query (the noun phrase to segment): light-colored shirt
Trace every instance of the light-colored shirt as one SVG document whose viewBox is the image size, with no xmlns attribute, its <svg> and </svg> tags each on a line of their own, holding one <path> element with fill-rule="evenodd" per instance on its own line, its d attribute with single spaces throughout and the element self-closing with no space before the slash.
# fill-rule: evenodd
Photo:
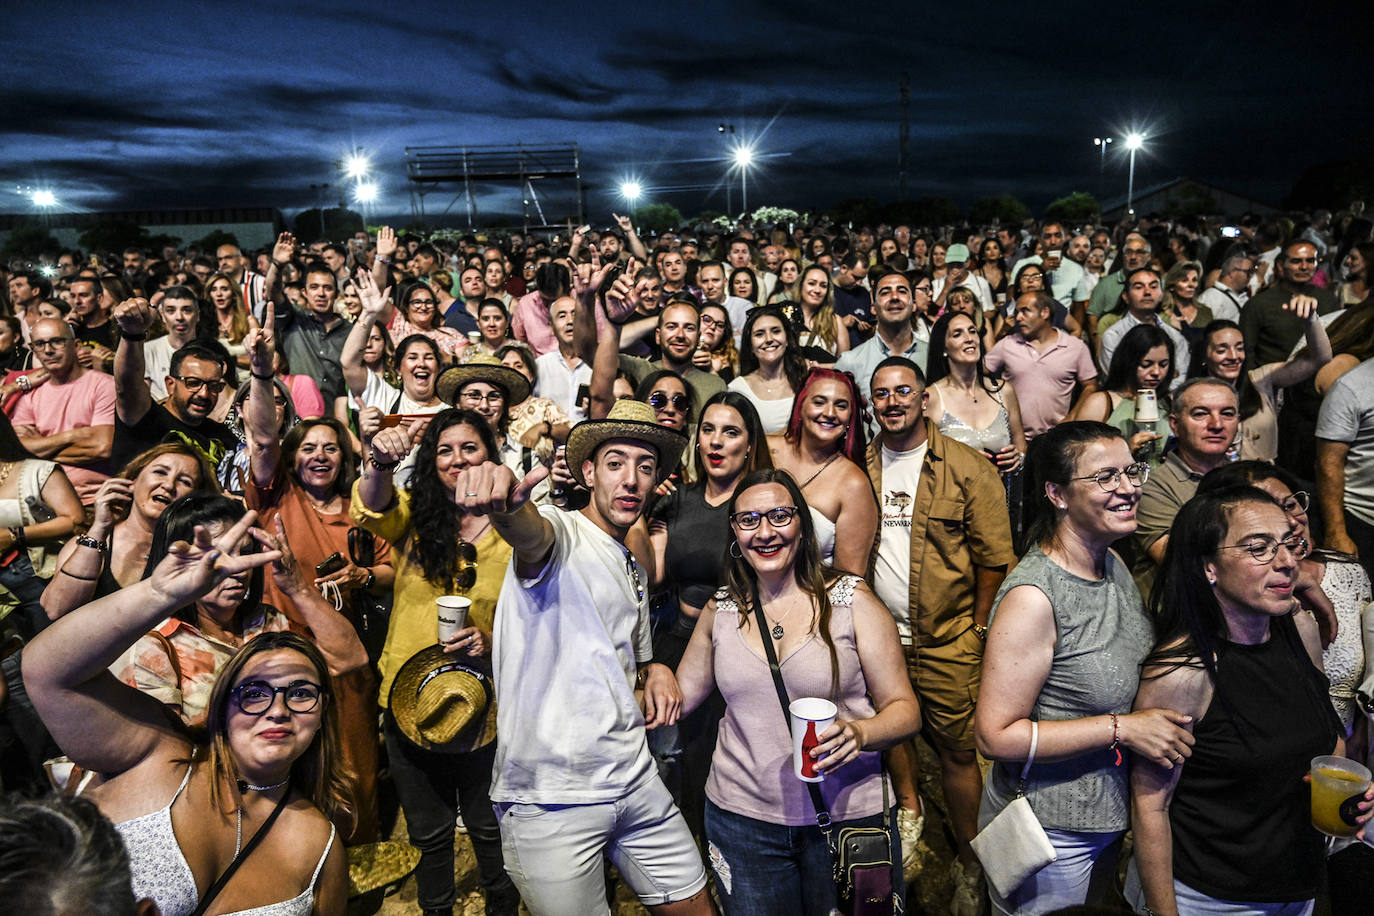
<svg viewBox="0 0 1374 916">
<path fill-rule="evenodd" d="M 1350 448 L 1345 461 L 1343 506 L 1346 510 L 1367 524 L 1374 524 L 1374 360 L 1367 360 L 1339 378 L 1323 400 L 1317 421 L 1315 434 L 1317 438 L 1347 444 Z"/>
<path fill-rule="evenodd" d="M 34 426 L 41 436 L 51 436 L 68 430 L 115 425 L 116 392 L 114 378 L 110 375 L 92 370 L 85 370 L 75 379 L 61 385 L 54 379 L 19 396 L 13 411 L 12 422 L 15 427 Z M 110 475 L 109 461 L 103 460 L 83 465 L 61 464 L 84 506 L 92 504 L 96 491 Z"/>
<path fill-rule="evenodd" d="M 1049 273 L 1049 290 L 1054 298 L 1068 308 L 1076 298 L 1076 292 L 1084 280 L 1086 272 L 1080 264 L 1062 255 L 1059 266 Z M 1023 265 L 1034 264 L 1043 266 L 1043 257 L 1036 255 L 1032 255 L 1017 262 L 1010 273 L 1013 278 Z"/>
<path fill-rule="evenodd" d="M 1186 381 L 1187 370 L 1191 362 L 1191 347 L 1180 332 L 1167 323 L 1161 320 L 1155 314 L 1153 323 L 1163 331 L 1173 344 L 1172 363 L 1175 369 L 1175 377 L 1170 390 L 1177 391 Z M 1101 341 L 1100 364 L 1104 375 L 1110 374 L 1111 361 L 1117 347 L 1128 331 L 1135 327 L 1145 323 L 1128 312 L 1102 334 Z"/>
<path fill-rule="evenodd" d="M 657 773 L 648 749 L 643 717 L 633 691 L 639 665 L 653 659 L 647 590 L 648 576 L 624 546 L 580 513 L 544 506 L 539 513 L 553 528 L 553 546 L 543 569 L 530 578 L 520 577 L 512 561 L 495 610 L 494 665 L 498 707 L 498 741 L 490 796 L 492 801 L 558 805 L 603 803 L 621 799 Z"/>
<path fill-rule="evenodd" d="M 885 446 L 881 447 L 882 493 L 878 494 L 880 506 L 880 528 L 873 580 L 875 593 L 893 615 L 903 642 L 911 643 L 910 605 L 911 535 L 912 513 L 928 443 L 923 442 L 915 448 L 904 452 L 893 451 Z"/>
<path fill-rule="evenodd" d="M 875 333 L 872 338 L 842 354 L 835 363 L 834 369 L 852 373 L 864 397 L 869 399 L 871 378 L 878 364 L 890 356 L 899 355 L 911 360 L 925 373 L 928 351 L 928 340 L 923 340 L 913 331 L 911 344 L 903 351 L 897 354 L 883 338 L 882 333 Z"/>
<path fill-rule="evenodd" d="M 534 392 L 537 396 L 549 399 L 564 412 L 573 424 L 586 418 L 586 414 L 578 402 L 577 395 L 581 386 L 589 386 L 592 378 L 592 367 L 575 356 L 571 365 L 558 349 L 539 356 L 536 360 L 537 376 L 538 380 Z"/>
<path fill-rule="evenodd" d="M 1250 297 L 1248 289 L 1243 289 L 1237 293 L 1224 284 L 1218 283 L 1198 295 L 1197 302 L 1210 308 L 1215 319 L 1221 319 L 1239 322 L 1241 312 Z"/>
<path fill-rule="evenodd" d="M 1023 426 L 1028 439 L 1049 429 L 1060 422 L 1068 414 L 1076 385 L 1085 384 L 1097 378 L 1098 372 L 1086 344 L 1080 339 L 1058 328 L 1056 342 L 1042 352 L 1029 340 L 1017 333 L 998 341 L 985 357 L 985 367 L 990 372 L 999 373 L 1012 384 L 1021 408 Z"/>
</svg>

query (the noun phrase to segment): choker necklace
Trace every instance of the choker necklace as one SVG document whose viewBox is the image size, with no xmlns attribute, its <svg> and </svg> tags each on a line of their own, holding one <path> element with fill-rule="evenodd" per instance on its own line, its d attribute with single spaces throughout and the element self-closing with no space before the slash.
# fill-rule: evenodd
<svg viewBox="0 0 1374 916">
<path fill-rule="evenodd" d="M 270 791 L 284 786 L 290 781 L 290 777 L 275 784 L 262 786 L 252 784 L 241 778 L 237 780 L 237 784 L 240 794 L 250 790 L 260 792 Z"/>
</svg>

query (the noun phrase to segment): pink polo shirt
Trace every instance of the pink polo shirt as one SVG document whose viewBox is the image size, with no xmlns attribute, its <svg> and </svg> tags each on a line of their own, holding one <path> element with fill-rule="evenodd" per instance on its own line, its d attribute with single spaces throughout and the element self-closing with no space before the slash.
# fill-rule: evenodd
<svg viewBox="0 0 1374 916">
<path fill-rule="evenodd" d="M 1042 353 L 1018 332 L 998 341 L 985 357 L 985 368 L 991 372 L 1000 372 L 1012 385 L 1020 405 L 1022 421 L 1028 439 L 1049 429 L 1064 419 L 1070 409 L 1075 385 L 1096 379 L 1098 373 L 1086 343 L 1060 329 L 1057 341 Z"/>
<path fill-rule="evenodd" d="M 537 357 L 557 350 L 557 340 L 552 331 L 548 311 L 548 306 L 537 291 L 532 291 L 518 300 L 511 313 L 511 331 L 516 338 L 526 343 Z M 596 316 L 598 338 L 607 331 L 607 322 L 602 312 L 597 309 Z"/>
<path fill-rule="evenodd" d="M 35 426 L 42 436 L 50 436 L 69 429 L 114 426 L 116 394 L 113 376 L 97 371 L 85 370 L 76 379 L 63 384 L 51 380 L 19 397 L 11 418 L 14 426 Z M 84 505 L 90 505 L 102 482 L 110 476 L 108 463 L 104 461 L 84 466 L 61 464 Z"/>
</svg>

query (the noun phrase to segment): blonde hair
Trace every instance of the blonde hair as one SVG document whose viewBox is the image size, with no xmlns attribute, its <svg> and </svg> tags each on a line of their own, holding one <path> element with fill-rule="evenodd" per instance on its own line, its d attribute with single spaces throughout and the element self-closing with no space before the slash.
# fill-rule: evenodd
<svg viewBox="0 0 1374 916">
<path fill-rule="evenodd" d="M 229 334 L 227 340 L 232 344 L 240 344 L 249 329 L 246 306 L 241 290 L 233 280 L 223 273 L 216 273 L 209 278 L 205 285 L 205 295 L 208 300 L 211 287 L 216 281 L 222 279 L 228 284 L 231 292 L 231 318 Z M 216 332 L 218 336 L 218 308 L 215 308 L 217 323 Z"/>
</svg>

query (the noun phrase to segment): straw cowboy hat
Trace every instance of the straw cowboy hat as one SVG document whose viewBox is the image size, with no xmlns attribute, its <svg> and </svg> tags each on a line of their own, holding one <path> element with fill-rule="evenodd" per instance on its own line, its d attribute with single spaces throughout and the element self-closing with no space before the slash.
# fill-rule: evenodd
<svg viewBox="0 0 1374 916">
<path fill-rule="evenodd" d="M 417 848 L 405 842 L 383 841 L 348 848 L 349 898 L 359 897 L 404 880 L 417 867 L 421 854 Z"/>
<path fill-rule="evenodd" d="M 475 381 L 486 382 L 503 390 L 507 397 L 507 407 L 518 405 L 528 398 L 531 392 L 530 382 L 523 374 L 504 365 L 493 356 L 482 354 L 474 357 L 465 364 L 449 368 L 440 374 L 436 383 L 436 393 L 439 398 L 450 405 L 457 406 L 459 392 L 464 385 Z"/>
<path fill-rule="evenodd" d="M 421 748 L 446 753 L 466 753 L 488 745 L 496 736 L 496 705 L 490 657 L 443 653 L 443 647 L 435 644 L 415 654 L 398 671 L 391 688 L 389 708 L 402 735 Z"/>
<path fill-rule="evenodd" d="M 683 434 L 657 423 L 653 409 L 644 402 L 623 398 L 615 402 L 606 418 L 599 420 L 585 420 L 573 427 L 566 442 L 566 459 L 570 472 L 581 485 L 587 486 L 582 470 L 584 461 L 592 456 L 603 443 L 616 439 L 637 440 L 653 448 L 658 456 L 658 482 L 666 479 L 680 464 L 688 438 Z"/>
</svg>

